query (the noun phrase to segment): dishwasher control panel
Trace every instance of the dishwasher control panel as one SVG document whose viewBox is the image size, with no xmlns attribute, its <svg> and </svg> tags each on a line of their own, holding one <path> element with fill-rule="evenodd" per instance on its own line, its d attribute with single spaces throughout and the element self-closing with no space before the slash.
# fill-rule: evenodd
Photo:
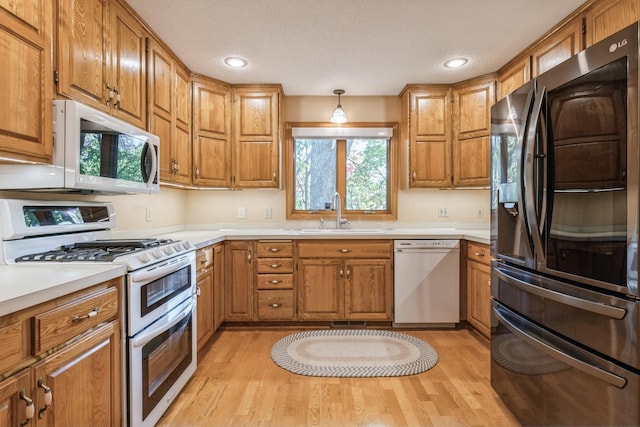
<svg viewBox="0 0 640 427">
<path fill-rule="evenodd" d="M 394 240 L 394 250 L 399 251 L 406 249 L 454 249 L 459 248 L 459 240 L 445 239 L 437 239 L 433 240 L 429 239 L 427 240 Z"/>
</svg>

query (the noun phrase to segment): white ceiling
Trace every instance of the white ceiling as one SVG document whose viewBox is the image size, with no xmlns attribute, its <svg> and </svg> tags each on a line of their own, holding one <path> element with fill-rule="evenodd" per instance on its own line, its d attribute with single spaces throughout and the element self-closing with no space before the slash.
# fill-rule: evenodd
<svg viewBox="0 0 640 427">
<path fill-rule="evenodd" d="M 562 19 L 580 6 L 585 0 L 232 0 L 126 0 L 192 71 L 232 83 L 282 83 L 286 95 L 332 95 L 334 89 L 343 88 L 348 95 L 397 95 L 406 83 L 452 83 L 495 71 Z M 249 60 L 249 66 L 240 70 L 231 70 L 224 66 L 223 59 L 233 54 Z M 445 60 L 459 56 L 469 57 L 470 63 L 458 70 L 448 70 L 443 67 Z"/>
</svg>

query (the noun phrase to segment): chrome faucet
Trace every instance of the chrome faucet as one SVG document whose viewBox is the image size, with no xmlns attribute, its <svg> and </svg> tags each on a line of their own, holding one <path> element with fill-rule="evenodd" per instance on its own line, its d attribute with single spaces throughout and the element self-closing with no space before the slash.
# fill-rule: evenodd
<svg viewBox="0 0 640 427">
<path fill-rule="evenodd" d="M 341 218 L 341 197 L 339 193 L 337 192 L 336 191 L 333 197 L 333 207 L 336 212 L 336 229 L 340 229 L 342 224 L 346 224 L 350 221 Z"/>
</svg>

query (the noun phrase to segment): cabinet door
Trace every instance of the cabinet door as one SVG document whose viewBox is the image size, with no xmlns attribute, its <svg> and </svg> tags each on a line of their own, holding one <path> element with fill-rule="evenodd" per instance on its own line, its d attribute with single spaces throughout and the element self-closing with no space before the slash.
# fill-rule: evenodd
<svg viewBox="0 0 640 427">
<path fill-rule="evenodd" d="M 339 320 L 344 318 L 344 266 L 342 260 L 332 259 L 300 259 L 298 263 L 298 317 L 302 320 Z"/>
<path fill-rule="evenodd" d="M 114 85 L 115 98 L 112 103 L 114 115 L 141 128 L 147 129 L 146 116 L 146 34 L 140 22 L 116 1 L 110 1 L 111 17 L 108 42 L 111 49 L 110 55 L 111 63 L 109 67 L 110 72 L 107 76 L 107 82 Z"/>
<path fill-rule="evenodd" d="M 24 425 L 33 416 L 30 412 L 34 408 L 32 403 L 28 409 L 28 400 L 33 398 L 31 384 L 30 369 L 24 369 L 17 374 L 9 377 L 0 383 L 0 427 L 12 427 Z"/>
<path fill-rule="evenodd" d="M 105 84 L 115 85 L 115 82 L 108 82 L 108 55 L 105 51 L 107 44 L 105 27 L 109 20 L 106 0 L 58 0 L 58 37 L 56 45 L 57 49 L 57 68 L 59 77 L 57 89 L 58 93 L 108 111 L 109 92 Z"/>
<path fill-rule="evenodd" d="M 411 92 L 410 99 L 409 178 L 409 187 L 447 187 L 451 185 L 451 140 L 450 131 L 451 125 L 450 92 L 448 88 L 437 88 L 423 92 Z"/>
<path fill-rule="evenodd" d="M 241 188 L 277 188 L 279 184 L 279 169 L 280 107 L 280 88 L 269 89 L 262 87 L 254 88 L 239 88 L 235 90 L 234 109 L 234 129 L 233 174 L 232 185 Z"/>
<path fill-rule="evenodd" d="M 253 243 L 248 241 L 233 242 L 225 243 L 225 321 L 253 321 L 253 314 L 254 275 L 253 266 Z"/>
<path fill-rule="evenodd" d="M 370 320 L 391 320 L 392 295 L 391 274 L 391 260 L 351 260 L 345 261 L 346 284 L 345 291 L 345 315 L 347 319 Z"/>
<path fill-rule="evenodd" d="M 194 144 L 193 150 L 194 184 L 198 185 L 216 187 L 231 187 L 231 145 L 230 130 L 231 126 L 230 115 L 230 88 L 226 85 L 203 80 L 195 82 L 193 86 L 194 108 L 193 114 Z"/>
<path fill-rule="evenodd" d="M 530 80 L 531 72 L 531 58 L 527 56 L 498 71 L 497 84 L 497 98 L 501 99 Z"/>
<path fill-rule="evenodd" d="M 51 73 L 51 17 L 52 12 L 50 0 L 26 0 L 18 2 L 7 0 L 1 0 L 0 5 L 0 58 L 2 58 L 2 78 L 0 78 L 0 91 L 4 101 L 0 109 L 0 157 L 46 163 L 51 163 L 53 149 L 52 134 L 52 114 L 51 101 L 53 97 Z"/>
<path fill-rule="evenodd" d="M 120 330 L 118 322 L 111 322 L 100 327 L 78 341 L 47 357 L 33 367 L 33 375 L 36 412 L 34 419 L 37 426 L 121 426 L 121 361 Z M 53 403 L 47 409 L 44 401 L 45 387 L 50 388 Z"/>
<path fill-rule="evenodd" d="M 467 266 L 468 318 L 469 323 L 481 332 L 485 336 L 490 337 L 490 266 L 473 261 L 468 261 Z"/>
<path fill-rule="evenodd" d="M 225 318 L 225 274 L 224 270 L 225 266 L 224 259 L 224 244 L 218 244 L 213 247 L 213 272 L 214 304 L 213 308 L 214 316 L 214 332 L 222 324 Z"/>
<path fill-rule="evenodd" d="M 214 306 L 213 269 L 211 267 L 198 271 L 197 277 L 197 289 L 198 293 L 197 310 L 197 345 L 199 351 L 214 333 Z"/>
<path fill-rule="evenodd" d="M 638 21 L 638 0 L 603 0 L 595 2 L 593 6 L 587 10 L 585 19 L 586 23 L 586 47 L 590 46 L 635 22 Z"/>
<path fill-rule="evenodd" d="M 174 82 L 174 95 L 175 104 L 174 113 L 172 147 L 173 158 L 175 158 L 177 166 L 173 176 L 173 181 L 182 184 L 190 184 L 192 179 L 192 152 L 191 129 L 192 118 L 191 103 L 191 85 L 189 71 L 175 63 Z"/>
<path fill-rule="evenodd" d="M 580 17 L 577 17 L 565 25 L 556 33 L 551 36 L 533 49 L 532 56 L 532 67 L 533 77 L 536 77 L 579 52 L 583 49 L 582 34 L 582 22 Z"/>
<path fill-rule="evenodd" d="M 482 78 L 468 82 L 461 86 L 454 88 L 454 130 L 453 153 L 454 186 L 488 186 L 490 182 L 490 130 L 491 106 L 495 101 L 495 79 L 491 76 L 487 78 Z"/>
</svg>

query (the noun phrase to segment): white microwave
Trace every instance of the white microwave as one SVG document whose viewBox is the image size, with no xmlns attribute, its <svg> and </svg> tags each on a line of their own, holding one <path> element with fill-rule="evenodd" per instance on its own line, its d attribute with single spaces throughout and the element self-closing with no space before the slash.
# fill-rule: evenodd
<svg viewBox="0 0 640 427">
<path fill-rule="evenodd" d="M 138 193 L 159 193 L 159 137 L 100 111 L 75 101 L 67 100 L 54 100 L 53 105 L 54 152 L 52 164 L 0 164 L 0 190 L 26 190 L 115 194 Z"/>
</svg>

